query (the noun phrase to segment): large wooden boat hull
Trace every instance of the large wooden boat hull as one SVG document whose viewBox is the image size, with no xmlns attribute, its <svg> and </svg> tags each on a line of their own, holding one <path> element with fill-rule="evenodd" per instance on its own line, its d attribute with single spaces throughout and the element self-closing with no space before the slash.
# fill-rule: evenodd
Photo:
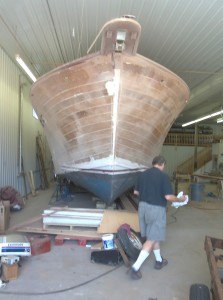
<svg viewBox="0 0 223 300">
<path fill-rule="evenodd" d="M 41 77 L 32 87 L 30 96 L 33 105 L 44 127 L 53 158 L 56 173 L 65 175 L 76 183 L 80 184 L 108 203 L 113 201 L 124 192 L 133 186 L 139 172 L 151 166 L 152 158 L 159 154 L 165 138 L 172 124 L 184 107 L 189 97 L 188 86 L 176 75 L 162 66 L 136 53 L 140 31 L 140 26 L 135 20 L 121 18 L 108 23 L 104 28 L 101 51 L 62 66 Z M 120 28 L 125 31 L 127 36 L 124 51 L 114 51 L 114 44 L 113 37 Z"/>
</svg>

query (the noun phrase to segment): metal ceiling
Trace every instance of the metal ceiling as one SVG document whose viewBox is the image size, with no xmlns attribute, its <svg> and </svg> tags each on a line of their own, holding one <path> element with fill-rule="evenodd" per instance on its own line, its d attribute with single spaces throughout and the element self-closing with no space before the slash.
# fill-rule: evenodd
<svg viewBox="0 0 223 300">
<path fill-rule="evenodd" d="M 190 102 L 179 117 L 177 122 L 185 122 L 220 109 L 223 104 L 223 0 L 217 0 L 92 0 L 0 0 L 0 44 L 14 61 L 15 54 L 19 54 L 34 73 L 38 77 L 60 65 L 86 55 L 89 48 L 102 27 L 108 20 L 128 14 L 134 15 L 142 27 L 142 33 L 138 50 L 139 53 L 165 66 L 180 76 L 188 85 L 191 91 Z M 100 47 L 100 37 L 91 51 L 96 52 Z"/>
</svg>

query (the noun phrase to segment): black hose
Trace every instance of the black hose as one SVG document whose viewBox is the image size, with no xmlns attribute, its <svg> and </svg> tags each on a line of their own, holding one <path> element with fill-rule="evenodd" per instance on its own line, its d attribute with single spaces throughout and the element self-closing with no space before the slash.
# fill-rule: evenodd
<svg viewBox="0 0 223 300">
<path fill-rule="evenodd" d="M 36 296 L 43 295 L 56 294 L 66 292 L 72 290 L 73 290 L 80 287 L 88 284 L 100 278 L 105 276 L 110 273 L 118 269 L 121 265 L 114 267 L 113 269 L 99 275 L 91 279 L 84 282 L 71 287 L 59 290 L 47 292 L 39 292 L 35 293 L 29 292 L 16 292 L 4 291 L 0 291 L 0 294 L 16 295 L 27 296 Z"/>
</svg>

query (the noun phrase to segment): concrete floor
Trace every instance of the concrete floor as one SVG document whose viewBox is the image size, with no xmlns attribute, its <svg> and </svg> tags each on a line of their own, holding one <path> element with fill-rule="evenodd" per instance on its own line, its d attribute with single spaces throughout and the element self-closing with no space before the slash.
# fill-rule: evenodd
<svg viewBox="0 0 223 300">
<path fill-rule="evenodd" d="M 100 264 L 94 264 L 90 262 L 91 249 L 79 246 L 76 241 L 66 241 L 63 246 L 55 246 L 52 241 L 51 252 L 23 260 L 18 279 L 9 282 L 5 288 L 0 289 L 0 300 L 28 299 L 65 300 L 70 299 L 104 299 L 108 300 L 112 299 L 173 300 L 188 300 L 190 285 L 194 283 L 203 283 L 210 287 L 211 278 L 204 248 L 204 237 L 208 235 L 219 238 L 223 238 L 223 220 L 222 216 L 223 208 L 223 201 L 209 198 L 208 202 L 194 202 L 177 210 L 170 208 L 168 212 L 167 240 L 162 246 L 162 254 L 170 263 L 163 269 L 158 271 L 153 269 L 154 261 L 153 253 L 142 267 L 143 279 L 134 282 L 126 273 L 127 269 L 124 265 L 117 268 Z M 45 191 L 40 191 L 35 198 L 30 197 L 24 209 L 20 212 L 12 213 L 10 226 L 23 222 L 42 213 L 43 209 L 47 208 L 53 189 Z M 174 214 L 176 219 L 170 216 Z"/>
</svg>

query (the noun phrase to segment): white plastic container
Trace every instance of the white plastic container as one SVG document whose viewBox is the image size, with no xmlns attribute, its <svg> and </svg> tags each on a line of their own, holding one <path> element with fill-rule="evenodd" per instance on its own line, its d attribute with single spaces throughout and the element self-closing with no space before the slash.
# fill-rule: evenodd
<svg viewBox="0 0 223 300">
<path fill-rule="evenodd" d="M 114 249 L 114 235 L 112 234 L 107 234 L 102 236 L 103 245 L 104 249 Z"/>
</svg>

